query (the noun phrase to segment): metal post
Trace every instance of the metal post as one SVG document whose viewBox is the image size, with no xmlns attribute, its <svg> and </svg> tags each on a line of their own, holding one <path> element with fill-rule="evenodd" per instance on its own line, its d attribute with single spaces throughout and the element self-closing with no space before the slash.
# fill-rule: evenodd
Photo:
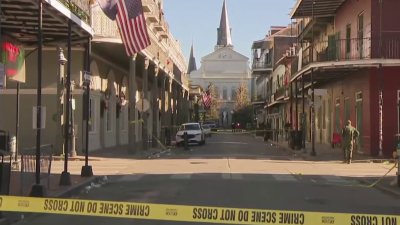
<svg viewBox="0 0 400 225">
<path fill-rule="evenodd" d="M 86 119 L 85 124 L 86 128 L 85 133 L 85 164 L 81 169 L 81 176 L 84 177 L 89 177 L 93 176 L 93 173 L 92 166 L 88 165 L 89 145 L 89 123 L 91 106 L 90 103 L 90 79 L 89 79 L 85 76 L 86 85 L 86 89 L 85 102 L 86 102 L 85 119 Z M 85 73 L 90 74 L 90 70 L 91 50 L 91 39 L 89 36 L 88 40 L 86 52 L 86 58 Z"/>
<path fill-rule="evenodd" d="M 290 106 L 289 110 L 290 116 L 290 120 L 289 120 L 291 128 L 290 130 L 292 129 L 293 125 L 293 86 L 291 81 L 289 85 L 290 89 L 290 93 L 289 91 L 290 99 Z"/>
<path fill-rule="evenodd" d="M 168 140 L 171 140 L 171 135 L 173 123 L 173 118 L 172 113 L 173 113 L 171 105 L 172 103 L 172 96 L 173 80 L 170 75 L 168 78 L 169 83 L 168 89 L 169 87 L 168 94 L 168 110 L 167 114 L 169 115 L 168 128 L 168 133 L 169 137 L 167 137 L 167 143 L 170 144 L 172 143 Z"/>
<path fill-rule="evenodd" d="M 158 66 L 155 66 L 154 71 L 153 90 L 152 89 L 153 97 L 153 108 L 152 106 L 153 114 L 153 122 L 152 143 L 152 147 L 157 147 L 158 143 L 156 138 L 158 138 L 158 132 L 159 112 L 159 103 L 158 101 L 159 97 L 158 80 L 158 76 L 159 70 Z"/>
<path fill-rule="evenodd" d="M 311 92 L 312 90 L 311 97 L 311 131 L 312 145 L 312 149 L 311 154 L 312 156 L 316 156 L 315 147 L 315 112 L 314 99 L 315 95 L 314 90 L 313 73 L 313 69 L 311 69 Z"/>
<path fill-rule="evenodd" d="M 15 136 L 16 140 L 15 147 L 15 156 L 14 161 L 18 166 L 18 152 L 19 134 L 19 130 L 20 118 L 19 114 L 20 108 L 20 82 L 17 82 L 17 87 L 16 104 L 16 121 Z"/>
<path fill-rule="evenodd" d="M 166 123 L 166 118 L 165 105 L 166 95 L 165 97 L 165 93 L 166 77 L 164 73 L 163 76 L 161 78 L 161 129 L 161 137 L 162 143 L 166 144 L 165 143 L 166 139 L 165 135 Z"/>
<path fill-rule="evenodd" d="M 305 112 L 305 84 L 303 74 L 302 76 L 302 118 L 301 116 L 302 122 L 302 131 L 301 144 L 301 148 L 303 148 L 305 152 L 306 151 L 305 144 L 305 134 L 306 130 L 305 127 L 306 123 Z"/>
<path fill-rule="evenodd" d="M 295 88 L 294 92 L 295 96 L 295 129 L 297 133 L 299 128 L 298 121 L 298 93 L 297 95 L 298 89 L 298 81 L 296 78 L 295 83 Z"/>
<path fill-rule="evenodd" d="M 148 101 L 149 100 L 148 91 L 148 73 L 149 63 L 149 59 L 146 58 L 144 64 L 144 70 L 142 76 L 142 80 L 143 84 L 142 91 L 142 116 L 143 121 L 144 121 L 142 125 L 142 141 L 143 147 L 142 145 L 143 150 L 148 150 L 148 115 L 143 106 L 144 106 L 144 101 L 146 100 Z"/>
<path fill-rule="evenodd" d="M 66 186 L 71 185 L 71 179 L 70 174 L 68 171 L 69 148 L 69 141 L 71 130 L 70 112 L 71 102 L 71 63 L 72 58 L 71 33 L 72 22 L 70 19 L 68 22 L 68 44 L 67 69 L 66 80 L 65 85 L 66 83 L 66 96 L 65 105 L 66 103 L 65 111 L 64 134 L 64 170 L 61 175 L 60 180 L 60 185 L 64 185 Z"/>
<path fill-rule="evenodd" d="M 137 54 L 134 55 L 129 58 L 129 70 L 128 83 L 129 89 L 128 87 L 129 93 L 129 144 L 129 148 L 128 152 L 131 153 L 135 153 L 136 151 L 136 128 L 137 124 L 140 124 L 136 121 L 136 110 L 137 112 L 136 105 L 136 60 Z"/>
<path fill-rule="evenodd" d="M 378 70 L 379 88 L 379 116 L 379 156 L 383 156 L 383 80 L 382 65 L 380 62 Z M 381 59 L 383 58 L 382 49 L 382 0 L 379 0 L 379 24 L 380 22 L 379 29 L 379 55 Z"/>
<path fill-rule="evenodd" d="M 187 132 L 184 132 L 184 150 L 189 150 L 188 141 L 188 136 Z"/>
<path fill-rule="evenodd" d="M 37 125 L 36 136 L 36 158 L 35 181 L 35 185 L 33 185 L 29 196 L 39 197 L 43 197 L 46 191 L 44 186 L 40 184 L 40 162 L 41 152 L 40 148 L 41 142 L 41 99 L 42 92 L 41 91 L 42 87 L 41 82 L 42 84 L 42 64 L 43 42 L 43 35 L 42 31 L 43 23 L 43 4 L 41 0 L 38 0 L 38 69 L 37 98 L 37 114 L 36 116 L 37 120 L 36 127 Z"/>
</svg>

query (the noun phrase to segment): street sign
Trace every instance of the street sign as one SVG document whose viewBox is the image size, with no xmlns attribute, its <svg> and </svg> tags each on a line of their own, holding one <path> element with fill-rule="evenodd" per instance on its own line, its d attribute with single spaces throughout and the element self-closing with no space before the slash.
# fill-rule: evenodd
<svg viewBox="0 0 400 225">
<path fill-rule="evenodd" d="M 46 119 L 46 107 L 44 106 L 42 106 L 40 111 L 41 113 L 41 127 L 39 129 L 45 129 Z M 37 127 L 37 110 L 38 112 L 37 108 L 39 107 L 35 106 L 34 105 L 32 113 L 33 129 L 38 129 Z"/>
<path fill-rule="evenodd" d="M 90 81 L 91 79 L 91 73 L 87 71 L 83 71 L 84 76 L 84 80 L 86 81 Z"/>
<path fill-rule="evenodd" d="M 148 100 L 144 99 L 139 99 L 136 103 L 136 109 L 137 109 L 141 112 L 145 112 L 145 111 L 149 110 L 150 106 L 150 104 Z"/>
</svg>

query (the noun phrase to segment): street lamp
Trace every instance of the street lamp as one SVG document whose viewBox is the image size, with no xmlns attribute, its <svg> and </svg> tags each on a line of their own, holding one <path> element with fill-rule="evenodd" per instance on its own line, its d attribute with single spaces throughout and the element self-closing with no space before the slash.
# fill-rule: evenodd
<svg viewBox="0 0 400 225">
<path fill-rule="evenodd" d="M 92 165 L 91 167 L 88 163 L 89 145 L 89 123 L 91 106 L 90 101 L 90 83 L 91 79 L 90 72 L 89 73 L 90 69 L 91 47 L 91 40 L 89 37 L 88 42 L 86 56 L 86 70 L 84 73 L 84 78 L 86 86 L 86 93 L 85 98 L 86 106 L 85 117 L 86 121 L 85 123 L 86 127 L 85 134 L 85 164 L 81 169 L 81 176 L 84 177 L 89 177 L 93 176 L 93 172 Z"/>
<path fill-rule="evenodd" d="M 71 69 L 72 63 L 71 65 L 72 47 L 72 39 L 71 35 L 72 31 L 72 20 L 68 20 L 68 51 L 67 72 L 65 82 L 66 95 L 65 102 L 66 106 L 65 109 L 64 132 L 64 169 L 61 175 L 60 180 L 60 185 L 68 186 L 71 185 L 71 179 L 70 174 L 68 171 L 69 145 L 69 141 L 71 131 L 70 122 L 71 122 L 70 117 L 70 113 L 71 101 L 70 103 L 71 95 Z"/>
</svg>

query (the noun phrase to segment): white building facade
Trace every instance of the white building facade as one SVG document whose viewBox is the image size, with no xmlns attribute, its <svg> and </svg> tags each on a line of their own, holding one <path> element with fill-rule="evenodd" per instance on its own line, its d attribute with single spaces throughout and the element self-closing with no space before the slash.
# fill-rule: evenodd
<svg viewBox="0 0 400 225">
<path fill-rule="evenodd" d="M 235 51 L 232 44 L 231 35 L 231 30 L 229 26 L 228 16 L 226 6 L 226 0 L 224 0 L 220 26 L 218 29 L 218 39 L 214 52 L 202 57 L 200 69 L 190 72 L 190 78 L 192 85 L 201 85 L 205 91 L 211 83 L 216 88 L 221 105 L 220 110 L 219 125 L 222 127 L 229 127 L 233 121 L 232 116 L 234 112 L 235 95 L 237 90 L 241 84 L 245 84 L 248 89 L 248 96 L 250 101 L 251 85 L 251 80 L 249 64 L 249 58 Z"/>
</svg>

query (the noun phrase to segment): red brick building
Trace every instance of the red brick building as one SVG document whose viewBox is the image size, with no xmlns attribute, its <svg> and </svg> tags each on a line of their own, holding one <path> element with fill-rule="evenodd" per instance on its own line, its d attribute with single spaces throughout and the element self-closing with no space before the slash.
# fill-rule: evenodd
<svg viewBox="0 0 400 225">
<path fill-rule="evenodd" d="M 298 23 L 298 56 L 292 66 L 291 83 L 293 93 L 305 93 L 306 98 L 298 100 L 298 104 L 292 107 L 298 107 L 298 118 L 303 114 L 307 116 L 306 131 L 309 141 L 331 144 L 333 133 L 339 133 L 346 120 L 350 119 L 355 127 L 359 128 L 361 135 L 357 144 L 357 150 L 366 154 L 377 155 L 382 151 L 385 156 L 389 157 L 394 149 L 395 135 L 400 130 L 400 27 L 399 18 L 400 1 L 394 0 L 298 0 L 291 14 Z M 378 100 L 382 89 L 383 103 Z M 294 119 L 294 123 L 299 123 L 299 119 Z M 301 111 L 303 103 L 305 110 Z M 311 123 L 315 119 L 315 126 Z M 382 129 L 382 138 L 379 137 Z M 382 111 L 382 121 L 380 114 Z"/>
</svg>

